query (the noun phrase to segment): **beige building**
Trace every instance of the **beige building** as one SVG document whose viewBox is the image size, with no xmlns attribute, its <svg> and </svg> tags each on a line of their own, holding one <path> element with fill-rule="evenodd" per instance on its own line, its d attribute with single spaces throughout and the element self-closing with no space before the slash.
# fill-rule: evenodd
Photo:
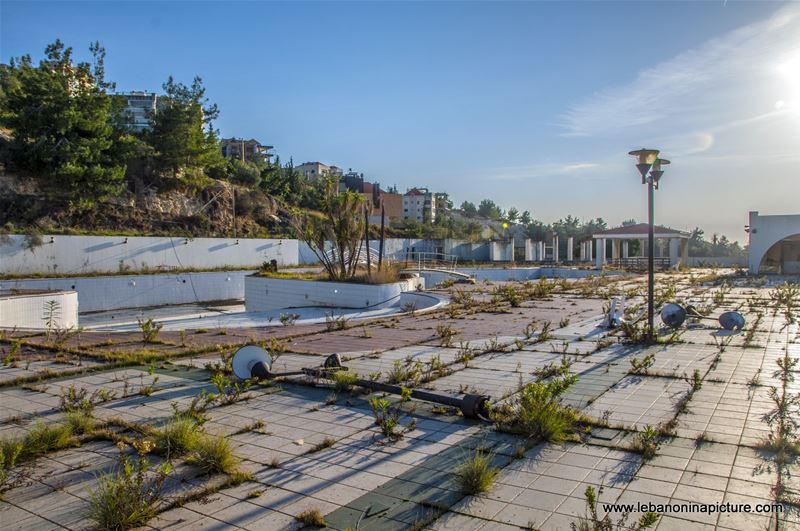
<svg viewBox="0 0 800 531">
<path fill-rule="evenodd" d="M 431 223 L 435 221 L 436 217 L 436 205 L 435 194 L 431 193 L 427 188 L 412 188 L 407 191 L 403 198 L 403 219 L 414 220 L 423 223 Z"/>
<path fill-rule="evenodd" d="M 235 158 L 241 160 L 251 160 L 259 158 L 268 163 L 273 155 L 269 152 L 274 146 L 264 145 L 254 139 L 249 140 L 233 138 L 221 140 L 222 155 L 229 158 Z"/>
<path fill-rule="evenodd" d="M 336 166 L 330 166 L 317 161 L 315 162 L 307 162 L 295 167 L 295 170 L 308 180 L 317 180 L 321 178 L 325 175 L 340 176 L 343 174 L 342 169 Z"/>
</svg>

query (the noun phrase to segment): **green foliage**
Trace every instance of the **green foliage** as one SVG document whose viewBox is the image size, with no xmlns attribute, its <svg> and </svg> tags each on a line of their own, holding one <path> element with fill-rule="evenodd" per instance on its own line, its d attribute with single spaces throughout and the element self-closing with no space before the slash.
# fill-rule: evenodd
<svg viewBox="0 0 800 531">
<path fill-rule="evenodd" d="M 399 414 L 396 409 L 390 407 L 389 401 L 384 398 L 373 397 L 368 401 L 375 417 L 375 422 L 380 428 L 383 435 L 390 440 L 396 440 L 402 438 L 403 434 L 400 429 Z"/>
<path fill-rule="evenodd" d="M 69 424 L 48 424 L 39 420 L 25 436 L 20 439 L 15 438 L 0 440 L 0 452 L 5 455 L 6 462 L 10 462 L 8 457 L 13 456 L 16 463 L 26 462 L 52 451 L 76 445 L 77 441 Z M 17 445 L 21 445 L 21 450 L 16 450 Z"/>
<path fill-rule="evenodd" d="M 322 264 L 331 280 L 350 280 L 355 276 L 359 257 L 362 249 L 365 226 L 363 211 L 364 200 L 361 195 L 350 191 L 339 192 L 336 179 L 325 178 L 325 194 L 321 210 L 321 216 L 295 210 L 292 220 L 292 230 L 297 238 L 307 243 L 315 255 Z"/>
<path fill-rule="evenodd" d="M 335 389 L 338 392 L 350 392 L 358 379 L 359 379 L 359 374 L 353 372 L 338 370 L 332 373 L 331 378 L 333 380 Z"/>
<path fill-rule="evenodd" d="M 587 514 L 576 523 L 571 523 L 571 527 L 572 531 L 616 531 L 620 530 L 629 531 L 639 531 L 653 527 L 658 519 L 659 515 L 657 513 L 649 512 L 642 514 L 638 521 L 632 524 L 628 524 L 629 513 L 624 512 L 616 522 L 612 521 L 610 512 L 606 512 L 602 519 L 598 513 L 598 495 L 593 486 L 589 485 L 585 490 L 584 495 L 587 508 Z M 601 485 L 599 495 L 603 493 L 603 488 Z"/>
<path fill-rule="evenodd" d="M 736 242 L 729 241 L 726 236 L 722 235 L 713 234 L 710 242 L 704 239 L 704 230 L 696 227 L 690 234 L 688 253 L 694 257 L 739 257 L 746 256 L 746 251 Z"/>
<path fill-rule="evenodd" d="M 440 340 L 440 345 L 444 347 L 451 347 L 453 339 L 456 336 L 457 332 L 452 325 L 443 322 L 436 325 L 436 333 Z"/>
<path fill-rule="evenodd" d="M 632 374 L 641 374 L 646 373 L 649 368 L 655 363 L 655 356 L 653 353 L 649 353 L 643 358 L 634 357 L 630 359 L 631 368 L 629 372 Z"/>
<path fill-rule="evenodd" d="M 0 441 L 0 494 L 8 485 L 8 470 L 12 468 L 16 465 L 17 460 L 21 454 L 23 449 L 23 443 L 15 440 L 16 441 Z"/>
<path fill-rule="evenodd" d="M 113 472 L 100 477 L 97 489 L 91 493 L 89 515 L 99 529 L 112 530 L 126 530 L 142 526 L 157 513 L 158 504 L 161 499 L 163 486 L 172 469 L 169 461 L 157 468 L 155 475 L 149 474 L 150 464 L 145 455 L 153 448 L 150 441 L 138 441 L 133 444 L 138 454 L 132 458 L 125 453 L 125 444 L 118 445 L 120 450 L 117 469 Z"/>
<path fill-rule="evenodd" d="M 403 402 L 407 402 L 411 400 L 412 396 L 412 389 L 404 387 L 401 387 L 401 401 Z"/>
<path fill-rule="evenodd" d="M 100 390 L 94 391 L 90 397 L 86 388 L 76 388 L 74 382 L 68 387 L 63 389 L 60 398 L 60 410 L 67 412 L 79 411 L 86 413 L 91 413 L 96 402 L 101 401 L 100 394 Z"/>
<path fill-rule="evenodd" d="M 251 380 L 244 380 L 243 382 L 233 381 L 222 372 L 218 372 L 211 376 L 211 381 L 217 389 L 218 393 L 215 397 L 224 405 L 233 404 L 241 399 L 241 395 L 249 389 L 252 384 Z"/>
<path fill-rule="evenodd" d="M 201 437 L 201 433 L 198 430 L 198 424 L 191 418 L 187 416 L 176 416 L 165 425 L 154 433 L 155 450 L 169 459 L 187 454 L 195 449 Z"/>
<path fill-rule="evenodd" d="M 156 113 L 151 118 L 151 126 L 143 136 L 154 151 L 154 163 L 159 170 L 171 172 L 173 176 L 189 184 L 197 185 L 202 183 L 203 177 L 200 170 L 222 166 L 224 163 L 216 133 L 211 126 L 212 121 L 218 117 L 217 105 L 209 105 L 201 79 L 196 76 L 190 87 L 176 81 L 170 76 L 163 85 L 164 95 Z"/>
<path fill-rule="evenodd" d="M 479 216 L 490 219 L 498 220 L 504 217 L 504 214 L 501 208 L 497 205 L 490 199 L 483 199 L 479 204 L 477 208 L 477 212 Z"/>
<path fill-rule="evenodd" d="M 158 335 L 164 324 L 155 322 L 152 317 L 145 320 L 137 319 L 137 322 L 142 335 L 143 342 L 148 343 L 155 343 Z"/>
<path fill-rule="evenodd" d="M 635 435 L 631 444 L 631 450 L 641 454 L 645 460 L 652 459 L 656 454 L 658 446 L 659 433 L 657 429 L 648 424 L 643 429 Z"/>
<path fill-rule="evenodd" d="M 126 168 L 124 161 L 119 160 L 117 151 L 124 140 L 123 134 L 113 127 L 112 100 L 107 91 L 114 87 L 103 79 L 105 51 L 97 42 L 90 46 L 94 64 L 86 62 L 73 63 L 71 48 L 57 40 L 45 48 L 45 59 L 34 65 L 30 55 L 12 60 L 10 65 L 0 71 L 0 124 L 12 130 L 13 134 L 9 149 L 12 162 L 19 168 L 38 178 L 53 194 L 65 196 L 75 204 L 84 207 L 120 191 Z"/>
<path fill-rule="evenodd" d="M 401 360 L 395 360 L 392 366 L 387 373 L 387 381 L 392 384 L 404 383 L 410 380 L 416 380 L 420 375 L 420 366 L 416 364 L 409 366 L 404 366 Z"/>
<path fill-rule="evenodd" d="M 488 491 L 491 487 L 500 470 L 492 465 L 494 455 L 477 449 L 474 454 L 468 457 L 458 468 L 456 474 L 462 493 L 469 495 L 479 494 Z"/>
<path fill-rule="evenodd" d="M 193 452 L 186 461 L 196 466 L 205 474 L 221 473 L 230 474 L 236 472 L 239 460 L 234 453 L 228 441 L 224 436 L 203 435 L 196 443 Z"/>
<path fill-rule="evenodd" d="M 81 411 L 70 411 L 66 413 L 67 425 L 74 435 L 82 435 L 91 433 L 96 427 L 96 421 L 89 412 Z"/>
<path fill-rule="evenodd" d="M 60 316 L 61 306 L 58 300 L 53 299 L 45 301 L 44 308 L 44 312 L 42 318 L 45 328 L 45 340 L 50 341 L 51 336 L 56 327 L 56 323 Z"/>
<path fill-rule="evenodd" d="M 573 433 L 578 417 L 574 410 L 562 404 L 560 398 L 578 379 L 574 373 L 555 377 L 547 381 L 536 382 L 525 385 L 518 394 L 507 406 L 498 408 L 493 413 L 493 418 L 500 428 L 513 433 L 520 433 L 532 438 L 554 442 L 562 440 Z"/>
</svg>

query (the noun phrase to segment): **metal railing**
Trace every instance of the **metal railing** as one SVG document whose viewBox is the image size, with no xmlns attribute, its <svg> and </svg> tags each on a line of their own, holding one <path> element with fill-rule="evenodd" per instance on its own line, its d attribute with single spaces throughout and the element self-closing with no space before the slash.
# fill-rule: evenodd
<svg viewBox="0 0 800 531">
<path fill-rule="evenodd" d="M 357 264 L 366 266 L 368 262 L 367 259 L 369 253 L 370 265 L 373 267 L 377 267 L 380 255 L 379 251 L 371 248 L 362 247 L 359 252 L 356 262 Z M 325 252 L 326 258 L 331 261 L 338 262 L 338 251 L 334 247 Z M 344 261 L 348 263 L 350 254 L 346 249 L 344 255 Z"/>
<path fill-rule="evenodd" d="M 620 258 L 609 261 L 610 264 L 618 267 L 633 270 L 647 270 L 648 264 L 648 257 L 630 257 L 628 258 Z M 654 267 L 657 269 L 668 269 L 670 266 L 670 259 L 667 257 L 654 257 Z"/>
<path fill-rule="evenodd" d="M 449 254 L 432 252 L 417 252 L 410 256 L 411 260 L 406 259 L 406 268 L 415 267 L 418 271 L 427 270 L 438 270 L 454 272 L 457 266 L 458 256 Z"/>
</svg>

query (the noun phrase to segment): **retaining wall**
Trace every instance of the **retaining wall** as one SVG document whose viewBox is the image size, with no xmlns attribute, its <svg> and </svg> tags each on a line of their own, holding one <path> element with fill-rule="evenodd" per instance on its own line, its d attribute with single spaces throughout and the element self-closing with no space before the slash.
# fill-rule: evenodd
<svg viewBox="0 0 800 531">
<path fill-rule="evenodd" d="M 8 274 L 50 274 L 111 273 L 129 271 L 146 271 L 150 272 L 174 269 L 257 268 L 264 262 L 274 259 L 281 265 L 295 265 L 300 262 L 299 241 L 290 239 L 241 239 L 161 237 L 73 236 L 46 235 L 42 237 L 43 244 L 32 248 L 28 244 L 25 236 L 13 235 L 0 241 L 0 272 Z"/>
</svg>

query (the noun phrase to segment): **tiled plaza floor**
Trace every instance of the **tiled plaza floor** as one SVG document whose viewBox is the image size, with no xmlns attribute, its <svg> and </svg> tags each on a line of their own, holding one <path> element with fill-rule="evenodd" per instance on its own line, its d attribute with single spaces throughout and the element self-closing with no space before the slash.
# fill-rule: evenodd
<svg viewBox="0 0 800 531">
<path fill-rule="evenodd" d="M 340 353 L 352 374 L 453 395 L 470 392 L 489 396 L 495 406 L 513 402 L 520 388 L 566 362 L 579 378 L 562 399 L 595 426 L 575 439 L 551 444 L 499 431 L 490 423 L 464 418 L 450 408 L 388 396 L 397 411 L 402 438 L 388 440 L 377 425 L 368 400 L 382 395 L 334 389 L 331 382 L 300 376 L 247 388 L 237 400 L 208 409 L 201 431 L 227 438 L 248 476 L 232 483 L 225 475 L 206 476 L 186 459 L 176 459 L 158 513 L 145 529 L 300 529 L 300 513 L 316 509 L 332 529 L 395 529 L 476 530 L 515 529 L 568 530 L 588 513 L 584 494 L 589 485 L 599 490 L 600 503 L 669 504 L 774 503 L 779 482 L 787 500 L 797 499 L 800 487 L 796 462 L 780 464 L 764 444 L 772 429 L 765 419 L 774 409 L 769 387 L 784 385 L 774 374 L 783 356 L 800 357 L 798 326 L 767 307 L 771 287 L 757 287 L 736 279 L 720 303 L 720 286 L 690 281 L 695 274 L 659 275 L 659 282 L 676 282 L 676 297 L 683 303 L 712 306 L 711 317 L 738 306 L 751 324 L 763 313 L 756 330 L 729 336 L 718 333 L 711 320 L 693 324 L 675 342 L 649 346 L 623 344 L 621 332 L 598 329 L 603 305 L 612 294 L 641 292 L 641 276 L 564 283 L 549 297 L 525 299 L 517 308 L 491 298 L 498 286 L 522 287 L 522 283 L 488 282 L 435 290 L 440 296 L 460 290 L 474 294 L 472 306 L 349 324 L 345 330 L 329 330 L 324 325 L 162 333 L 157 343 L 144 344 L 136 333 L 83 333 L 56 347 L 41 337 L 19 335 L 0 341 L 3 350 L 19 339 L 24 348 L 21 359 L 0 368 L 0 438 L 21 437 L 39 423 L 62 422 L 62 396 L 71 389 L 84 390 L 97 401 L 93 416 L 109 423 L 115 434 L 136 438 L 197 403 L 198 395 L 218 392 L 206 367 L 219 365 L 240 345 L 258 341 L 285 349 L 272 368 L 280 372 L 319 365 L 329 353 Z M 90 529 L 94 525 L 89 516 L 89 501 L 101 474 L 114 470 L 119 453 L 112 440 L 101 437 L 39 457 L 12 469 L 0 503 L 0 529 Z M 658 531 L 706 529 L 741 530 L 775 528 L 768 514 L 670 512 L 661 513 L 655 527 Z M 456 478 L 457 468 L 478 449 L 487 453 L 500 471 L 493 486 L 481 495 L 464 495 Z M 647 426 L 672 426 L 659 440 L 656 455 L 648 460 L 631 444 Z M 800 529 L 796 503 L 784 503 L 780 529 Z M 641 374 L 632 374 L 631 359 L 654 358 Z M 129 356 L 146 350 L 155 361 L 137 365 Z M 800 382 L 788 382 L 787 393 L 800 393 Z M 548 321 L 551 337 L 538 337 Z M 632 523 L 642 514 L 634 509 L 627 522 Z M 440 336 L 446 328 L 453 331 L 450 340 Z M 692 386 L 695 373 L 703 380 Z"/>
</svg>

